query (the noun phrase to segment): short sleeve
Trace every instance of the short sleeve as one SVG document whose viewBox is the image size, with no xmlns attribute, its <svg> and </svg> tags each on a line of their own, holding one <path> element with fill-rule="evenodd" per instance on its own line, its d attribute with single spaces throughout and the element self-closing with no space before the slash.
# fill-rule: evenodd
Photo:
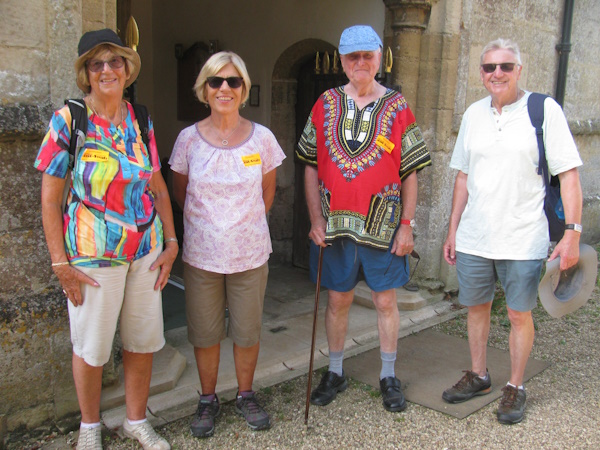
<svg viewBox="0 0 600 450">
<path fill-rule="evenodd" d="M 468 109 L 463 116 L 451 159 L 450 164 L 450 168 L 459 170 L 467 175 L 469 172 L 469 159 L 466 153 L 465 142 L 466 129 L 468 120 Z"/>
<path fill-rule="evenodd" d="M 543 125 L 545 146 L 549 170 L 552 175 L 557 175 L 582 165 L 582 162 L 562 108 L 554 99 L 548 97 L 544 103 L 544 121 Z"/>
<path fill-rule="evenodd" d="M 402 133 L 401 143 L 401 162 L 399 174 L 401 179 L 403 179 L 415 170 L 419 170 L 431 164 L 431 159 L 421 131 L 417 124 L 413 114 L 408 107 L 407 107 L 398 112 L 396 119 L 404 129 Z"/>
<path fill-rule="evenodd" d="M 188 175 L 189 170 L 188 157 L 188 150 L 191 144 L 190 141 L 189 132 L 192 127 L 188 127 L 180 132 L 174 145 L 172 153 L 168 163 L 173 171 L 183 175 Z"/>
<path fill-rule="evenodd" d="M 407 128 L 402 138 L 402 150 L 400 174 L 401 179 L 403 179 L 415 170 L 419 170 L 431 164 L 431 159 L 420 130 L 416 124 L 413 124 Z"/>
<path fill-rule="evenodd" d="M 298 147 L 296 151 L 296 155 L 301 162 L 315 166 L 317 165 L 317 131 L 313 119 L 315 105 L 309 116 L 304 128 L 303 132 L 298 143 Z"/>
<path fill-rule="evenodd" d="M 59 110 L 55 111 L 51 119 L 45 136 L 40 147 L 39 151 L 34 163 L 34 168 L 50 175 L 62 178 L 66 178 L 68 170 L 69 160 L 69 146 L 71 134 L 70 125 L 70 112 L 67 105 Z"/>
<path fill-rule="evenodd" d="M 268 128 L 258 125 L 254 125 L 260 127 L 261 141 L 261 149 L 262 171 L 263 175 L 271 171 L 282 164 L 282 161 L 286 158 L 285 154 L 278 143 L 276 138 Z"/>
<path fill-rule="evenodd" d="M 153 125 L 153 123 L 150 117 L 148 117 L 148 123 L 149 121 L 148 128 L 149 128 L 148 135 L 148 150 L 152 167 L 153 167 L 153 172 L 157 172 L 161 170 L 160 158 L 157 147 Z"/>
</svg>

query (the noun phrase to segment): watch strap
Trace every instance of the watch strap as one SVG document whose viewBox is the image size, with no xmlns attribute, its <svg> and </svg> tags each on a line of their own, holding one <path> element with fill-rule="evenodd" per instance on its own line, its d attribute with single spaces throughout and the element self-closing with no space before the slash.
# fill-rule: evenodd
<svg viewBox="0 0 600 450">
<path fill-rule="evenodd" d="M 578 224 L 566 224 L 565 226 L 565 230 L 573 230 L 580 233 L 582 232 L 582 225 Z"/>
</svg>

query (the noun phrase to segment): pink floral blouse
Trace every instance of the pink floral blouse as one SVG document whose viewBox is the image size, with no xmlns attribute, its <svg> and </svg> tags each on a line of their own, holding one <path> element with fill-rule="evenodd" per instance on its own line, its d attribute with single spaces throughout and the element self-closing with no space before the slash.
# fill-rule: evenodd
<svg viewBox="0 0 600 450">
<path fill-rule="evenodd" d="M 169 163 L 173 171 L 188 176 L 188 183 L 184 208 L 184 228 L 183 261 L 195 267 L 212 272 L 225 274 L 241 272 L 259 267 L 267 261 L 272 250 L 262 193 L 262 176 L 280 166 L 285 156 L 274 135 L 264 126 L 253 123 L 253 129 L 249 137 L 237 146 L 227 147 L 216 147 L 208 143 L 202 136 L 195 125 L 188 127 L 181 131 L 175 144 Z"/>
</svg>

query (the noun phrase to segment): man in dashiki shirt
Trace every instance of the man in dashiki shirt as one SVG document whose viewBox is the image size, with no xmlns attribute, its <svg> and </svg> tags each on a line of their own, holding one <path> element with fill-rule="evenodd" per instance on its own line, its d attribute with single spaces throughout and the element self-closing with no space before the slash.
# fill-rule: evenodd
<svg viewBox="0 0 600 450">
<path fill-rule="evenodd" d="M 316 282 L 319 248 L 323 246 L 323 256 L 321 282 L 330 291 L 325 320 L 329 349 L 329 369 L 311 395 L 311 403 L 322 406 L 330 403 L 338 393 L 347 388 L 347 381 L 342 367 L 344 343 L 348 325 L 348 316 L 356 284 L 363 278 L 372 291 L 372 298 L 377 311 L 382 363 L 380 385 L 385 409 L 393 412 L 405 410 L 406 403 L 394 370 L 400 321 L 395 290 L 409 281 L 408 256 L 414 249 L 413 231 L 417 197 L 417 171 L 432 163 L 421 133 L 404 98 L 400 93 L 379 84 L 375 79 L 381 60 L 381 39 L 371 27 L 359 25 L 344 30 L 340 40 L 339 51 L 343 69 L 349 80 L 349 84 L 323 92 L 313 107 L 298 145 L 297 158 L 305 164 L 305 185 L 311 228 L 309 235 L 311 241 L 310 272 L 312 280 Z"/>
</svg>

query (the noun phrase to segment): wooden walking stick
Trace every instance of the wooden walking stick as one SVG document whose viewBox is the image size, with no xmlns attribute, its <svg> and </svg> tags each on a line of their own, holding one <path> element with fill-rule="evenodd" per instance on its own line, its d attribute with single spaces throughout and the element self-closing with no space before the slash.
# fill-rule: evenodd
<svg viewBox="0 0 600 450">
<path fill-rule="evenodd" d="M 307 425 L 310 404 L 310 400 L 312 379 L 316 334 L 316 330 L 318 311 L 322 268 L 323 252 L 324 247 L 320 246 L 319 249 L 319 256 L 317 273 L 316 288 L 315 300 L 313 318 L 312 338 L 310 356 L 308 378 L 304 423 Z"/>
</svg>

